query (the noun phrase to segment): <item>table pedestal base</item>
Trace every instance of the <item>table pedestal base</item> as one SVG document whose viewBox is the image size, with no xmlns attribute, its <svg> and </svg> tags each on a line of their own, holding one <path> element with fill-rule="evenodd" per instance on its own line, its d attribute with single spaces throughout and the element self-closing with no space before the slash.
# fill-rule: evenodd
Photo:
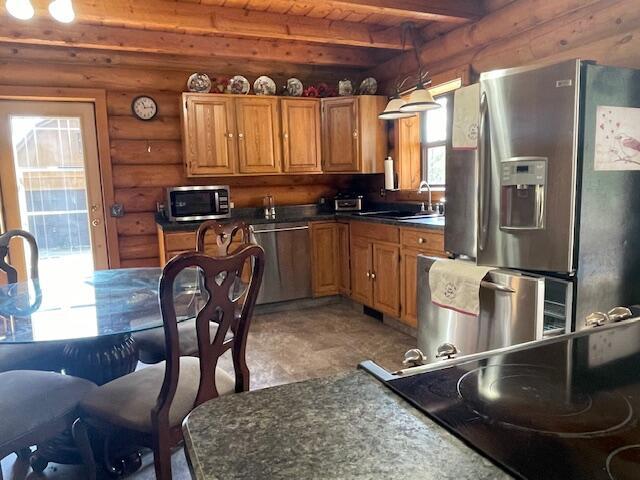
<svg viewBox="0 0 640 480">
<path fill-rule="evenodd" d="M 62 364 L 66 374 L 87 379 L 101 386 L 110 381 L 133 372 L 138 362 L 138 351 L 134 340 L 130 334 L 119 335 L 90 339 L 68 343 L 64 348 L 62 356 Z"/>
</svg>

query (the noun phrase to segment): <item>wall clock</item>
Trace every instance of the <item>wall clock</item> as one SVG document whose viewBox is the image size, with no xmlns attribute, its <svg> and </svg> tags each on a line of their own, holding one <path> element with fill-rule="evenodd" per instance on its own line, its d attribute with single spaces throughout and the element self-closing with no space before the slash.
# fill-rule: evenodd
<svg viewBox="0 0 640 480">
<path fill-rule="evenodd" d="M 143 95 L 134 98 L 131 105 L 132 111 L 137 118 L 144 121 L 148 121 L 153 119 L 157 114 L 158 110 L 156 101 L 152 98 L 148 96 Z"/>
</svg>

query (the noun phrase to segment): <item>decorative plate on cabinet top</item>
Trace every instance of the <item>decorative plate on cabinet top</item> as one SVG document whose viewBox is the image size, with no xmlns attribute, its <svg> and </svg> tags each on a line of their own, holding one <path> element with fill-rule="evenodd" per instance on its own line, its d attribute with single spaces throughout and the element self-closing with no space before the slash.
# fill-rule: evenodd
<svg viewBox="0 0 640 480">
<path fill-rule="evenodd" d="M 304 89 L 302 82 L 296 78 L 288 78 L 286 86 L 286 95 L 296 97 L 302 96 Z"/>
<path fill-rule="evenodd" d="M 190 92 L 202 93 L 206 93 L 210 92 L 211 88 L 211 81 L 207 74 L 201 73 L 193 73 L 188 79 L 187 83 L 187 87 Z"/>
<path fill-rule="evenodd" d="M 363 80 L 360 85 L 359 90 L 360 95 L 374 95 L 377 91 L 377 83 L 376 79 L 372 77 L 368 77 Z"/>
<path fill-rule="evenodd" d="M 238 94 L 248 94 L 250 89 L 250 85 L 248 81 L 245 77 L 240 75 L 236 75 L 230 79 L 227 88 L 227 93 Z"/>
<path fill-rule="evenodd" d="M 269 77 L 264 75 L 257 78 L 254 83 L 254 92 L 258 95 L 275 95 L 276 91 L 276 85 L 274 81 Z"/>
<path fill-rule="evenodd" d="M 353 94 L 353 85 L 350 79 L 343 79 L 338 82 L 338 94 L 341 96 L 348 96 Z"/>
</svg>

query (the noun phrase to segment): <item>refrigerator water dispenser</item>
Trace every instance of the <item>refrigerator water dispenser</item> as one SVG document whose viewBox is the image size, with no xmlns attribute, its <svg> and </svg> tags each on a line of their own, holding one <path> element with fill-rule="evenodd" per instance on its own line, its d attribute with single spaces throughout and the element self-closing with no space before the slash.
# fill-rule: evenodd
<svg viewBox="0 0 640 480">
<path fill-rule="evenodd" d="M 505 230 L 536 230 L 544 228 L 545 208 L 545 191 L 547 172 L 547 158 L 541 157 L 513 157 L 501 161 L 501 192 L 500 215 L 500 229 Z"/>
</svg>

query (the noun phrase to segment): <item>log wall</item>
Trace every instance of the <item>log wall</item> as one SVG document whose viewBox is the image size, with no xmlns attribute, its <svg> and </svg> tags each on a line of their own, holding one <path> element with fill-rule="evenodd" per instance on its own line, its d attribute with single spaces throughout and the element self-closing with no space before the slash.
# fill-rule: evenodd
<svg viewBox="0 0 640 480">
<path fill-rule="evenodd" d="M 168 69 L 152 56 L 144 57 L 139 54 L 126 59 L 128 65 L 103 66 L 110 63 L 109 56 L 102 53 L 91 56 L 85 52 L 80 57 L 82 61 L 74 62 L 74 56 L 60 50 L 43 47 L 13 48 L 0 46 L 0 85 L 95 88 L 106 89 L 107 96 L 110 148 L 115 201 L 124 204 L 125 215 L 117 220 L 117 225 L 120 265 L 124 267 L 159 265 L 158 245 L 154 217 L 157 202 L 163 201 L 164 187 L 193 184 L 230 184 L 232 191 L 232 199 L 236 207 L 260 206 L 264 195 L 272 193 L 277 204 L 315 203 L 320 197 L 333 195 L 338 189 L 348 185 L 353 177 L 347 175 L 311 175 L 225 178 L 186 179 L 182 162 L 181 133 L 179 111 L 180 95 L 190 74 L 201 69 L 196 63 L 192 69 Z M 139 121 L 132 116 L 130 106 L 132 99 L 139 94 L 151 95 L 158 103 L 158 117 L 150 122 Z M 339 71 L 332 72 L 330 76 L 317 76 L 301 67 L 303 81 L 335 81 L 345 73 Z M 291 74 L 276 68 L 272 71 L 261 71 L 273 77 L 279 85 Z M 247 71 L 241 64 L 227 64 L 220 75 Z M 135 59 L 144 58 L 146 63 L 143 67 L 134 67 Z M 45 61 L 47 55 L 65 60 L 61 62 Z M 122 60 L 122 54 L 117 54 L 113 59 Z"/>
</svg>

